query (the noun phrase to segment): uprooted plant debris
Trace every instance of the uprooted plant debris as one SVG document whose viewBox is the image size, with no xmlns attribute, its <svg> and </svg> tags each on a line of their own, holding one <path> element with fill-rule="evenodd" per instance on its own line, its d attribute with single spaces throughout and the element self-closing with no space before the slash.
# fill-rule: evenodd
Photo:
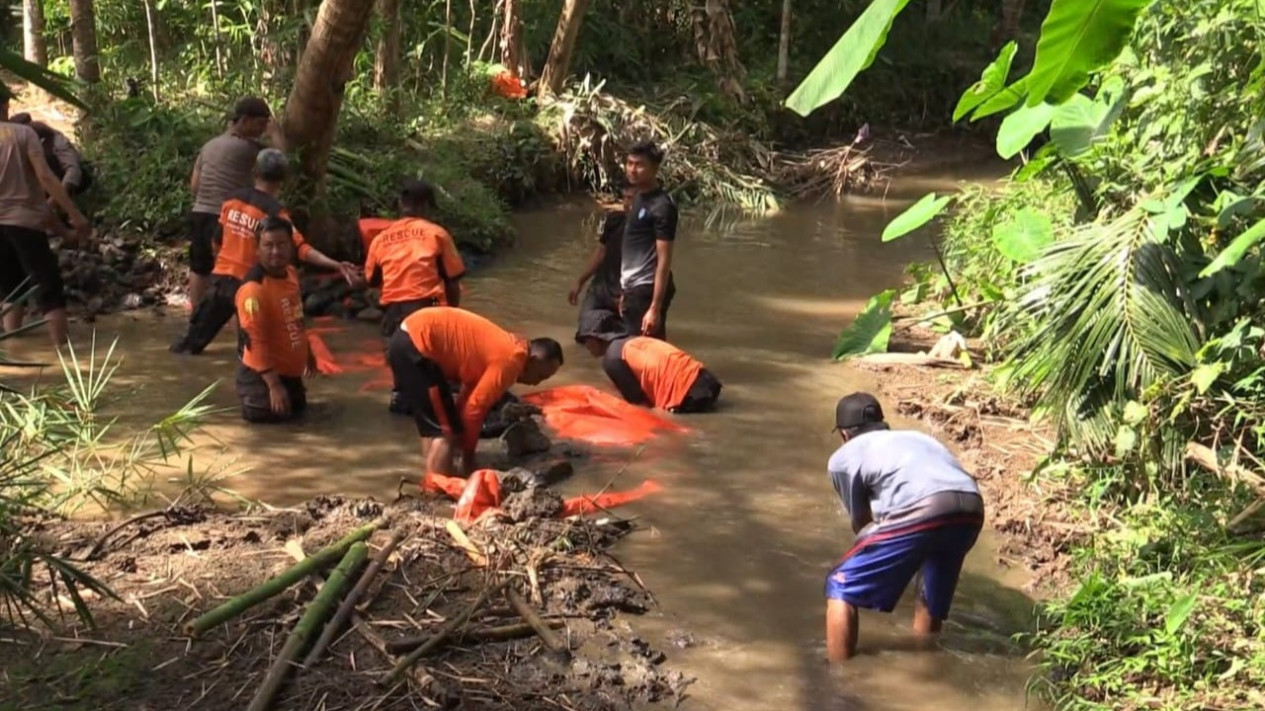
<svg viewBox="0 0 1265 711">
<path fill-rule="evenodd" d="M 680 700 L 689 680 L 664 666 L 665 655 L 616 628 L 617 614 L 641 614 L 655 605 L 652 595 L 607 550 L 632 527 L 621 519 L 549 521 L 530 506 L 512 507 L 464 528 L 445 516 L 443 505 L 424 498 L 404 498 L 385 506 L 374 501 L 321 497 L 297 508 L 229 514 L 206 510 L 136 518 L 125 525 L 76 521 L 43 522 L 35 533 L 115 591 L 117 600 L 85 595 L 97 628 L 7 635 L 0 654 L 7 687 L 23 709 L 395 709 L 622 709 Z M 48 587 L 41 593 L 67 610 L 62 624 L 71 625 L 70 602 Z M 547 493 L 527 483 L 519 494 L 543 506 Z"/>
</svg>

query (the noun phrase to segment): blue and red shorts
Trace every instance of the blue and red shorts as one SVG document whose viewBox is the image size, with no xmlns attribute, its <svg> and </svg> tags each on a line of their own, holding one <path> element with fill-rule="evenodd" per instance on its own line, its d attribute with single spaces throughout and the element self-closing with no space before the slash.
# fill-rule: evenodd
<svg viewBox="0 0 1265 711">
<path fill-rule="evenodd" d="M 885 530 L 881 529 L 857 541 L 827 578 L 825 594 L 828 599 L 841 600 L 862 608 L 892 612 L 915 573 L 922 571 L 920 596 L 934 619 L 947 619 L 965 557 L 974 545 L 982 528 L 984 518 L 978 514 L 958 514 L 935 519 L 911 522 Z"/>
</svg>

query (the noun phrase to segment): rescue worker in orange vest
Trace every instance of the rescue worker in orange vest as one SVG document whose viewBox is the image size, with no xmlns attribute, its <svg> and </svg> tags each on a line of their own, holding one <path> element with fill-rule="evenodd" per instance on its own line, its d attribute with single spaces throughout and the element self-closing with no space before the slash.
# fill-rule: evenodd
<svg viewBox="0 0 1265 711">
<path fill-rule="evenodd" d="M 451 236 L 444 228 L 424 218 L 435 208 L 435 189 L 423 180 L 408 180 L 402 186 L 399 197 L 399 204 L 402 217 L 375 237 L 368 250 L 364 270 L 370 284 L 381 288 L 380 303 L 383 311 L 382 336 L 389 339 L 408 315 L 425 308 L 436 306 L 459 306 L 461 291 L 460 279 L 465 275 L 465 267 Z M 410 414 L 408 406 L 400 396 L 398 386 L 393 386 L 389 410 L 401 414 Z"/>
<path fill-rule="evenodd" d="M 477 469 L 475 451 L 486 415 L 515 382 L 534 386 L 552 377 L 563 364 L 561 344 L 550 338 L 537 338 L 529 342 L 506 331 L 484 317 L 459 308 L 436 307 L 420 310 L 406 317 L 388 345 L 388 359 L 396 384 L 412 413 L 420 436 L 428 473 L 455 474 L 454 454 L 462 452 L 462 473 L 467 476 Z M 460 391 L 454 399 L 449 382 L 460 383 Z"/>
<path fill-rule="evenodd" d="M 265 149 L 259 152 L 254 169 L 255 187 L 230 193 L 222 206 L 220 214 L 220 235 L 215 246 L 217 250 L 210 286 L 193 311 L 186 332 L 170 346 L 170 352 L 199 355 L 214 339 L 235 313 L 234 300 L 242 281 L 257 263 L 257 226 L 265 217 L 276 216 L 285 219 L 290 228 L 298 258 L 312 265 L 340 272 L 349 283 L 356 283 L 360 279 L 355 265 L 337 262 L 311 247 L 289 221 L 289 214 L 277 199 L 288 173 L 288 160 L 278 149 Z"/>
<path fill-rule="evenodd" d="M 578 339 L 593 356 L 602 358 L 603 369 L 625 400 L 633 404 L 649 406 L 675 413 L 698 413 L 712 410 L 723 387 L 722 383 L 698 361 L 682 350 L 663 340 L 646 336 L 628 337 L 626 324 L 617 315 L 590 311 L 582 320 Z"/>
<path fill-rule="evenodd" d="M 236 376 L 236 389 L 241 405 L 243 419 L 254 424 L 286 421 L 301 415 L 307 404 L 303 376 L 314 367 L 303 319 L 303 305 L 297 272 L 292 265 L 295 231 L 287 219 L 277 216 L 266 216 L 258 222 L 258 263 L 247 272 L 235 299 L 235 309 L 239 320 L 238 343 L 239 363 Z"/>
</svg>

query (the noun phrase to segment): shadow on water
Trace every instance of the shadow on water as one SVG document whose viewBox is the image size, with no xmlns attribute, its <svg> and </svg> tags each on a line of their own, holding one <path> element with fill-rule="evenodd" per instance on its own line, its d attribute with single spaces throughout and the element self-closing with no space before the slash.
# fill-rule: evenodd
<svg viewBox="0 0 1265 711">
<path fill-rule="evenodd" d="M 719 412 L 682 420 L 692 432 L 662 437 L 637 450 L 603 452 L 580 464 L 564 493 L 592 492 L 617 477 L 616 490 L 653 478 L 665 485 L 662 494 L 627 507 L 648 529 L 624 543 L 618 554 L 658 597 L 659 613 L 626 621 L 634 632 L 669 652 L 670 663 L 697 678 L 687 706 L 699 709 L 821 709 L 857 711 L 1021 709 L 1028 666 L 1009 636 L 1028 628 L 1033 602 L 1017 588 L 1024 582 L 997 565 L 996 542 L 987 531 L 969 558 L 940 651 L 908 652 L 909 600 L 892 615 L 862 613 L 861 656 L 841 669 L 828 669 L 823 657 L 824 576 L 852 539 L 823 467 L 839 440 L 829 432 L 834 400 L 847 391 L 874 386 L 873 377 L 828 361 L 833 338 L 872 294 L 900 282 L 904 264 L 931 257 L 925 238 L 917 237 L 882 245 L 877 237 L 885 223 L 926 190 L 951 191 L 958 176 L 932 176 L 896 183 L 888 194 L 792 208 L 769 218 L 693 215 L 682 220 L 675 269 L 679 290 L 668 321 L 672 339 L 708 365 L 726 384 Z M 222 482 L 242 495 L 284 505 L 331 493 L 393 499 L 401 477 L 419 478 L 419 454 L 411 422 L 385 413 L 385 390 L 361 391 L 375 373 L 363 372 L 316 380 L 309 390 L 318 410 L 304 425 L 248 428 L 237 419 L 232 389 L 233 335 L 225 332 L 201 358 L 175 358 L 165 350 L 182 317 L 121 314 L 96 324 L 100 334 L 118 333 L 127 360 L 118 373 L 124 424 L 147 424 L 221 378 L 212 402 L 221 407 L 194 453 L 196 467 L 247 470 Z M 566 304 L 566 292 L 591 248 L 597 222 L 588 206 L 567 204 L 518 217 L 521 240 L 468 282 L 468 306 L 527 336 L 553 336 L 566 345 L 568 363 L 555 382 L 607 385 L 597 363 L 573 343 L 575 311 Z M 375 326 L 350 321 L 326 337 L 336 354 L 371 354 L 379 348 Z M 41 347 L 30 340 L 20 347 L 35 354 Z M 971 177 L 997 175 L 992 168 L 973 172 Z"/>
</svg>

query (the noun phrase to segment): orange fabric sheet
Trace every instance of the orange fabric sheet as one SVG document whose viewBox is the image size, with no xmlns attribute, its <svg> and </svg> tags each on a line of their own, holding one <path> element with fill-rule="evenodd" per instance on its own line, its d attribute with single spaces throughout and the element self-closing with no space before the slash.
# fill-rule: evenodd
<svg viewBox="0 0 1265 711">
<path fill-rule="evenodd" d="M 573 385 L 553 388 L 524 395 L 522 401 L 541 407 L 546 423 L 562 438 L 582 441 L 597 445 L 618 446 L 636 445 L 648 440 L 660 431 L 688 432 L 688 429 L 648 409 L 629 404 L 618 396 L 585 385 Z"/>
</svg>

